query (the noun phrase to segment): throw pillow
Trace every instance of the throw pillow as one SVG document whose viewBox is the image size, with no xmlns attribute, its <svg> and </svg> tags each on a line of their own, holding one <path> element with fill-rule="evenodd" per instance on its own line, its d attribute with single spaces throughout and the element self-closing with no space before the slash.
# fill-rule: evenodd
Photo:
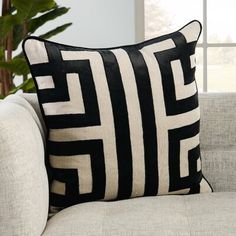
<svg viewBox="0 0 236 236">
<path fill-rule="evenodd" d="M 201 169 L 199 138 L 199 121 L 200 117 L 197 88 L 195 78 L 195 47 L 201 31 L 201 24 L 197 21 L 193 21 L 176 32 L 159 37 L 133 45 L 102 49 L 93 49 L 64 45 L 34 37 L 27 38 L 24 42 L 23 47 L 37 90 L 38 97 L 46 126 L 48 130 L 47 147 L 49 170 L 51 174 L 50 195 L 50 201 L 51 209 L 58 210 L 79 203 L 98 200 L 116 200 L 142 196 L 149 196 L 169 194 L 186 194 L 206 192 L 212 192 L 211 188 L 203 176 Z"/>
</svg>

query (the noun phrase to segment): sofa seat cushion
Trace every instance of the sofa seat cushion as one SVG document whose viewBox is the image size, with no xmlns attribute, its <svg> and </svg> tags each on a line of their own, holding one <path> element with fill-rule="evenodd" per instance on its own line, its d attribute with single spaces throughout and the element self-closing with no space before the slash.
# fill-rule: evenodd
<svg viewBox="0 0 236 236">
<path fill-rule="evenodd" d="M 137 236 L 152 235 L 182 235 L 180 236 L 189 235 L 235 235 L 236 231 L 236 193 L 212 193 L 208 194 L 199 194 L 183 196 L 165 196 L 138 198 L 114 202 L 93 202 L 76 205 L 63 210 L 49 220 L 43 236 L 66 236 L 78 235 L 87 236 L 94 235 L 98 236 L 103 235 L 111 236 L 122 235 L 133 235 Z"/>
</svg>

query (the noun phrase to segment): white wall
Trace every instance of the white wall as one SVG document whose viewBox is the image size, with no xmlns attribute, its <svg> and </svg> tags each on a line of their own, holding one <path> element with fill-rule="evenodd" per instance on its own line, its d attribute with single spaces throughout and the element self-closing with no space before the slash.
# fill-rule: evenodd
<svg viewBox="0 0 236 236">
<path fill-rule="evenodd" d="M 144 0 L 65 0 L 55 0 L 58 5 L 69 7 L 71 8 L 67 14 L 53 21 L 48 23 L 39 30 L 35 35 L 39 35 L 60 25 L 69 22 L 74 23 L 66 31 L 52 38 L 52 40 L 71 45 L 87 47 L 109 47 L 130 44 L 143 40 L 144 36 L 143 22 L 144 24 L 143 4 Z M 2 0 L 0 0 L 0 12 L 1 10 Z"/>
<path fill-rule="evenodd" d="M 143 40 L 144 36 L 144 9 L 143 4 L 144 0 L 65 0 L 55 0 L 58 5 L 69 7 L 71 8 L 67 14 L 53 21 L 46 24 L 45 26 L 41 27 L 39 31 L 34 34 L 37 36 L 50 30 L 62 24 L 69 22 L 74 23 L 66 31 L 50 39 L 51 40 L 66 44 L 84 47 L 93 47 L 97 48 L 102 47 L 110 47 L 131 44 Z M 0 0 L 0 11 L 1 13 L 2 0 Z"/>
<path fill-rule="evenodd" d="M 136 12 L 136 2 L 141 2 L 144 0 L 72 0 L 55 0 L 59 5 L 69 7 L 71 8 L 69 12 L 55 21 L 47 24 L 39 33 L 52 28 L 59 24 L 63 24 L 67 22 L 72 22 L 73 24 L 63 33 L 51 39 L 66 44 L 87 47 L 109 47 L 135 43 L 140 37 L 140 32 L 138 35 L 136 24 L 137 19 Z M 142 24 L 139 28 L 142 29 Z M 140 7 L 139 9 L 139 15 L 140 13 Z"/>
</svg>

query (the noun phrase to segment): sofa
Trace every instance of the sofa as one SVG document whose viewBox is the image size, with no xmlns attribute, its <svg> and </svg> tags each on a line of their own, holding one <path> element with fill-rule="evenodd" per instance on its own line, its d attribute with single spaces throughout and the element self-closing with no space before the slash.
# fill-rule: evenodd
<svg viewBox="0 0 236 236">
<path fill-rule="evenodd" d="M 79 204 L 65 209 L 54 215 L 48 214 L 49 195 L 47 174 L 44 163 L 45 151 L 45 136 L 46 132 L 38 103 L 36 94 L 27 94 L 11 95 L 0 102 L 0 229 L 0 236 L 65 236 L 75 235 L 82 236 L 99 235 L 115 236 L 174 235 L 212 235 L 216 236 L 236 235 L 236 93 L 200 93 L 201 131 L 200 135 L 203 172 L 215 191 L 209 194 L 177 195 L 145 197 L 126 200 L 105 202 L 101 201 Z"/>
</svg>

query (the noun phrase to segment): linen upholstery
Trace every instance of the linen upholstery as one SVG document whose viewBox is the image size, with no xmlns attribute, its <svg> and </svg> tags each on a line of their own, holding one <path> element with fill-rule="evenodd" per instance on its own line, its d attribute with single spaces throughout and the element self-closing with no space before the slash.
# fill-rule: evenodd
<svg viewBox="0 0 236 236">
<path fill-rule="evenodd" d="M 36 122 L 38 125 L 43 139 L 45 144 L 46 138 L 46 128 L 39 105 L 37 96 L 34 96 L 36 95 L 32 93 L 32 94 L 23 93 L 19 95 L 21 96 L 20 97 L 24 98 L 31 106 L 36 114 L 37 115 Z"/>
<path fill-rule="evenodd" d="M 57 214 L 48 221 L 46 229 L 43 236 L 73 236 L 77 235 L 96 236 L 150 236 L 154 235 L 167 236 L 210 236 L 235 235 L 236 229 L 236 193 L 212 193 L 210 194 L 199 194 L 180 196 L 166 196 L 139 198 L 113 202 L 93 202 L 75 205 L 64 210 Z"/>
<path fill-rule="evenodd" d="M 9 101 L 7 102 L 15 103 L 26 109 L 31 115 L 39 129 L 41 136 L 45 144 L 46 130 L 46 129 L 42 116 L 38 102 L 38 97 L 33 94 L 21 93 L 19 96 L 11 95 L 5 98 L 4 101 Z"/>
<path fill-rule="evenodd" d="M 201 150 L 203 171 L 215 191 L 236 191 L 236 93 L 204 93 L 200 95 L 201 122 L 200 135 Z"/>
<path fill-rule="evenodd" d="M 37 116 L 31 105 L 24 99 L 18 96 L 10 96 L 4 101 L 0 102 L 0 235 L 9 236 L 39 236 L 42 232 L 46 224 L 48 213 L 48 183 L 47 176 L 44 164 L 44 149 L 42 135 L 39 128 L 40 122 L 36 123 Z"/>
</svg>

